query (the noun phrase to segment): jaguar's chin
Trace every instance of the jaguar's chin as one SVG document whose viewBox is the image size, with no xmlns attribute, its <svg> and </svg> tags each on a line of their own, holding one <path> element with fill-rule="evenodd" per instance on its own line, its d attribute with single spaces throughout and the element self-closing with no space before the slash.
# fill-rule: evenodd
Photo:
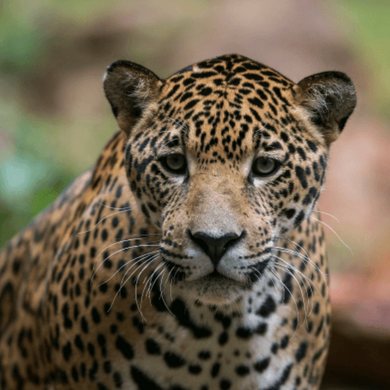
<svg viewBox="0 0 390 390">
<path fill-rule="evenodd" d="M 247 289 L 247 285 L 227 277 L 215 271 L 198 279 L 191 281 L 186 281 L 184 288 L 188 295 L 198 301 L 205 304 L 220 305 L 226 305 L 234 303 L 240 300 L 243 294 Z"/>
</svg>

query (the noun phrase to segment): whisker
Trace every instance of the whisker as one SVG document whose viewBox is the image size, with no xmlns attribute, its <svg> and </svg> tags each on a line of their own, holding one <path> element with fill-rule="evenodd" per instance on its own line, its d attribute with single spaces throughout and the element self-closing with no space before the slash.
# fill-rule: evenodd
<svg viewBox="0 0 390 390">
<path fill-rule="evenodd" d="M 318 271 L 326 275 L 326 274 L 322 272 L 320 268 L 311 260 L 309 255 L 305 249 L 297 243 L 292 240 L 291 240 L 287 238 L 288 242 L 289 241 L 305 253 L 306 258 L 311 265 Z M 283 248 L 286 249 L 288 248 Z"/>
<path fill-rule="evenodd" d="M 334 229 L 329 226 L 329 225 L 322 221 L 312 216 L 309 218 L 313 219 L 318 222 L 321 223 L 332 231 L 340 241 L 343 244 L 349 249 L 352 255 L 353 255 L 353 251 L 352 250 L 340 237 L 335 231 Z"/>
<path fill-rule="evenodd" d="M 128 280 L 127 275 L 133 267 L 141 262 L 147 261 L 151 258 L 155 256 L 159 252 L 157 251 L 153 251 L 141 256 L 140 257 L 135 263 L 128 268 L 123 276 L 122 276 L 120 285 L 123 286 L 127 281 Z M 131 274 L 130 277 L 143 265 L 141 264 L 139 264 Z"/>
<path fill-rule="evenodd" d="M 299 311 L 297 303 L 292 293 L 288 287 L 283 282 L 280 276 L 276 271 L 277 270 L 272 270 L 270 269 L 271 274 L 278 279 L 283 289 L 283 301 L 284 299 L 284 294 L 285 294 L 284 290 L 287 290 L 294 303 L 296 311 L 297 318 L 298 324 L 297 328 L 298 330 L 299 324 Z M 273 271 L 275 272 L 272 272 Z"/>
<path fill-rule="evenodd" d="M 149 287 L 153 278 L 153 277 L 158 270 L 164 265 L 162 262 L 161 264 L 157 266 L 153 272 L 149 277 L 145 284 L 145 278 L 144 281 L 144 287 L 142 291 L 140 302 L 141 307 L 142 307 L 143 297 L 144 295 L 146 287 L 147 288 L 146 292 L 146 296 L 148 296 Z"/>
<path fill-rule="evenodd" d="M 80 234 L 84 234 L 92 231 L 93 230 L 106 219 L 115 215 L 117 215 L 124 212 L 127 212 L 127 210 L 123 210 L 109 215 L 103 218 L 90 229 L 82 232 L 77 233 L 80 235 Z"/>
<path fill-rule="evenodd" d="M 283 262 L 285 265 L 279 263 L 279 265 L 283 266 L 297 273 L 302 283 L 305 288 L 308 300 L 308 305 L 310 300 L 312 306 L 308 306 L 308 307 L 307 312 L 307 317 L 310 316 L 312 310 L 314 306 L 314 303 L 312 298 L 313 294 L 313 292 L 312 285 L 316 289 L 319 294 L 321 295 L 321 294 L 316 284 L 311 280 L 304 274 L 298 270 L 298 269 L 279 257 L 275 256 L 278 260 Z M 309 287 L 311 292 L 311 297 L 309 297 L 308 290 Z M 306 283 L 302 280 L 304 280 L 308 283 L 306 287 Z M 302 298 L 304 299 L 301 289 Z M 294 277 L 292 274 L 291 275 Z"/>
<path fill-rule="evenodd" d="M 340 222 L 338 218 L 333 215 L 329 213 L 323 212 L 325 211 L 315 210 L 313 208 L 313 211 L 319 213 L 329 216 L 333 218 L 338 222 Z"/>
<path fill-rule="evenodd" d="M 141 261 L 146 257 L 148 257 L 148 256 L 158 252 L 159 251 L 152 251 L 154 252 L 149 252 L 145 254 L 139 256 L 135 258 L 130 260 L 124 264 L 107 280 L 99 285 L 99 287 L 104 284 L 108 283 L 111 279 L 115 277 L 115 275 L 119 272 L 129 264 L 133 262 L 136 262 L 126 271 L 125 276 L 129 270 L 135 265 Z M 92 282 L 92 277 L 91 279 L 91 284 Z"/>
<path fill-rule="evenodd" d="M 167 283 L 168 283 L 170 276 L 172 272 L 176 267 L 177 266 L 173 266 L 171 270 L 169 271 L 167 279 Z M 171 278 L 170 283 L 170 297 L 172 303 L 172 282 L 173 282 Z"/>
<path fill-rule="evenodd" d="M 138 302 L 138 284 L 141 276 L 144 271 L 150 264 L 156 260 L 156 256 L 146 262 L 146 264 L 139 274 L 138 274 L 136 279 L 135 281 L 134 292 L 134 296 L 136 304 L 137 307 L 143 321 L 145 320 L 146 321 L 145 317 L 143 315 L 141 307 Z M 141 300 L 142 298 L 142 293 L 141 295 Z"/>
<path fill-rule="evenodd" d="M 305 300 L 302 288 L 301 287 L 300 283 L 292 271 L 292 267 L 288 266 L 287 267 L 282 264 L 274 264 L 274 268 L 276 268 L 284 271 L 290 274 L 296 282 L 301 294 L 303 301 L 304 305 L 304 309 L 305 315 L 306 317 L 306 313 L 307 313 Z M 303 284 L 302 278 L 301 281 Z M 305 283 L 304 286 L 306 287 Z M 285 285 L 284 282 L 283 284 Z"/>
<path fill-rule="evenodd" d="M 163 301 L 164 304 L 171 315 L 175 318 L 177 317 L 171 312 L 171 311 L 165 300 L 163 295 L 162 284 L 164 276 L 162 276 L 160 283 L 160 297 Z M 165 268 L 163 273 L 163 275 L 166 270 L 166 268 Z"/>
<path fill-rule="evenodd" d="M 157 276 L 151 285 L 150 285 L 148 298 L 149 298 L 150 301 L 151 299 L 151 294 L 156 283 L 161 275 L 164 273 L 165 269 L 164 266 L 163 269 L 161 271 Z M 161 264 L 164 265 L 164 263 Z"/>
<path fill-rule="evenodd" d="M 124 285 L 131 277 L 136 270 L 140 268 L 140 266 L 138 266 L 135 270 L 129 277 L 130 278 L 126 279 L 124 283 L 121 283 L 119 288 L 115 295 L 107 312 L 109 312 L 112 308 L 117 297 L 121 291 Z M 149 259 L 144 260 L 145 262 L 149 262 L 150 261 L 150 257 Z M 131 267 L 132 268 L 135 264 Z M 140 259 L 139 261 L 141 261 Z M 123 281 L 123 278 L 122 279 Z"/>
<path fill-rule="evenodd" d="M 104 207 L 112 210 L 130 211 L 131 211 L 131 207 L 130 206 L 128 207 L 124 207 L 118 208 L 105 205 L 105 204 L 98 201 L 95 202 L 98 204 L 99 204 Z"/>
<path fill-rule="evenodd" d="M 144 238 L 148 238 L 148 236 L 146 236 L 139 238 L 140 237 L 129 239 L 121 240 L 109 245 L 99 252 L 99 253 L 95 258 L 94 267 L 96 263 L 98 257 L 109 248 L 115 245 L 126 242 L 135 241 L 140 240 Z M 147 244 L 152 243 L 158 242 L 161 240 L 154 240 L 152 241 L 151 241 Z M 124 249 L 130 249 L 134 247 L 127 247 L 125 248 L 121 248 Z"/>
<path fill-rule="evenodd" d="M 181 128 L 188 131 L 189 130 L 188 126 L 183 123 L 181 123 L 177 120 L 168 116 L 166 116 L 167 119 L 173 122 Z"/>
<path fill-rule="evenodd" d="M 296 251 L 291 250 L 287 248 L 278 247 L 274 247 L 280 252 L 290 254 L 294 256 L 298 257 L 302 259 L 305 265 L 305 268 L 309 271 L 307 264 L 308 263 L 318 272 L 321 274 L 321 277 L 323 281 L 327 284 L 327 274 L 322 271 L 317 264 L 315 264 L 308 256 L 303 256 L 301 255 Z M 313 275 L 312 271 L 310 271 L 312 276 Z M 292 243 L 294 241 L 288 240 Z M 300 246 L 297 244 L 296 244 L 296 245 Z M 303 247 L 302 250 L 304 250 Z M 307 253 L 306 250 L 305 253 Z"/>
<path fill-rule="evenodd" d="M 275 283 L 274 277 L 273 279 L 270 269 L 266 269 L 264 273 L 266 275 L 267 275 L 272 282 L 275 289 L 278 294 L 282 296 L 283 302 L 284 300 L 284 290 L 280 291 L 277 287 Z M 271 273 L 271 277 L 269 276 Z"/>
<path fill-rule="evenodd" d="M 118 253 L 129 250 L 130 249 L 144 247 L 159 247 L 159 245 L 154 245 L 144 244 L 142 245 L 137 245 L 129 247 L 121 248 L 121 249 L 114 252 L 104 259 L 99 265 L 94 272 L 92 276 L 92 280 L 96 274 L 101 266 L 108 260 L 113 256 Z M 95 260 L 94 265 L 95 267 L 96 261 L 96 260 Z"/>
<path fill-rule="evenodd" d="M 286 291 L 287 289 L 287 291 L 292 299 L 293 300 L 296 311 L 297 321 L 297 329 L 298 329 L 300 321 L 300 317 L 299 312 L 298 305 L 294 296 L 292 292 L 286 285 L 281 279 L 279 275 L 279 279 L 281 283 L 281 284 Z M 304 319 L 303 323 L 305 323 L 307 321 L 306 312 L 304 308 Z M 285 272 L 288 271 L 283 268 L 279 268 L 278 266 L 275 266 L 275 268 L 279 269 Z M 278 273 L 274 269 L 276 275 L 278 275 Z"/>
</svg>

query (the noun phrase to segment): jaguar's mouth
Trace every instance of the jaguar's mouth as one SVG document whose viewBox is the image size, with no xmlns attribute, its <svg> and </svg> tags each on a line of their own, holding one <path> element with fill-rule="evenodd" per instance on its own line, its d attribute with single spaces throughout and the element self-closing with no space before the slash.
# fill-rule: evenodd
<svg viewBox="0 0 390 390">
<path fill-rule="evenodd" d="M 228 280 L 232 280 L 232 279 L 220 273 L 216 270 L 214 270 L 214 271 L 207 275 L 202 278 L 201 279 L 201 280 L 206 281 L 223 282 Z"/>
<path fill-rule="evenodd" d="M 234 272 L 225 274 L 214 269 L 212 272 L 198 278 L 191 280 L 184 279 L 183 291 L 193 298 L 196 297 L 198 301 L 208 304 L 224 305 L 233 303 L 240 299 L 241 299 L 243 293 L 252 287 L 264 274 L 264 272 L 270 260 L 270 258 L 263 260 L 260 262 L 245 268 L 247 268 L 245 274 L 241 275 L 235 274 Z"/>
</svg>

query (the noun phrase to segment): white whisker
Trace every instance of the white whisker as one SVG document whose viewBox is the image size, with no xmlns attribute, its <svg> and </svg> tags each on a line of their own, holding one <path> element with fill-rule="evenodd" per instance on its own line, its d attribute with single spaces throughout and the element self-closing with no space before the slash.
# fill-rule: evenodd
<svg viewBox="0 0 390 390">
<path fill-rule="evenodd" d="M 340 241 L 340 242 L 347 247 L 350 251 L 353 256 L 353 252 L 352 250 L 340 237 L 335 231 L 334 229 L 329 226 L 329 225 L 322 221 L 312 216 L 311 215 L 311 219 L 313 219 L 320 223 L 321 223 L 332 231 Z"/>
</svg>

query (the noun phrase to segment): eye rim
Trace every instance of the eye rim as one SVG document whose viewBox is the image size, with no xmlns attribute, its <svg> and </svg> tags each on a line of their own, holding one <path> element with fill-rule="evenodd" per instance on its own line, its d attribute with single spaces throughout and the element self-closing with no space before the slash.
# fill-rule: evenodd
<svg viewBox="0 0 390 390">
<path fill-rule="evenodd" d="M 170 154 L 162 156 L 158 159 L 161 164 L 166 171 L 173 174 L 179 175 L 183 175 L 187 173 L 187 162 L 184 154 L 180 153 L 170 153 Z M 169 158 L 173 156 L 179 156 L 183 158 L 183 162 L 184 162 L 183 166 L 178 169 L 172 169 L 167 162 L 168 157 Z"/>
<path fill-rule="evenodd" d="M 281 165 L 281 163 L 280 161 L 270 157 L 264 156 L 260 156 L 253 160 L 253 162 L 251 172 L 254 176 L 259 177 L 269 177 L 275 174 L 279 169 Z M 273 169 L 266 173 L 260 172 L 256 170 L 256 162 L 260 159 L 266 159 L 271 161 L 275 164 L 274 165 Z"/>
</svg>

